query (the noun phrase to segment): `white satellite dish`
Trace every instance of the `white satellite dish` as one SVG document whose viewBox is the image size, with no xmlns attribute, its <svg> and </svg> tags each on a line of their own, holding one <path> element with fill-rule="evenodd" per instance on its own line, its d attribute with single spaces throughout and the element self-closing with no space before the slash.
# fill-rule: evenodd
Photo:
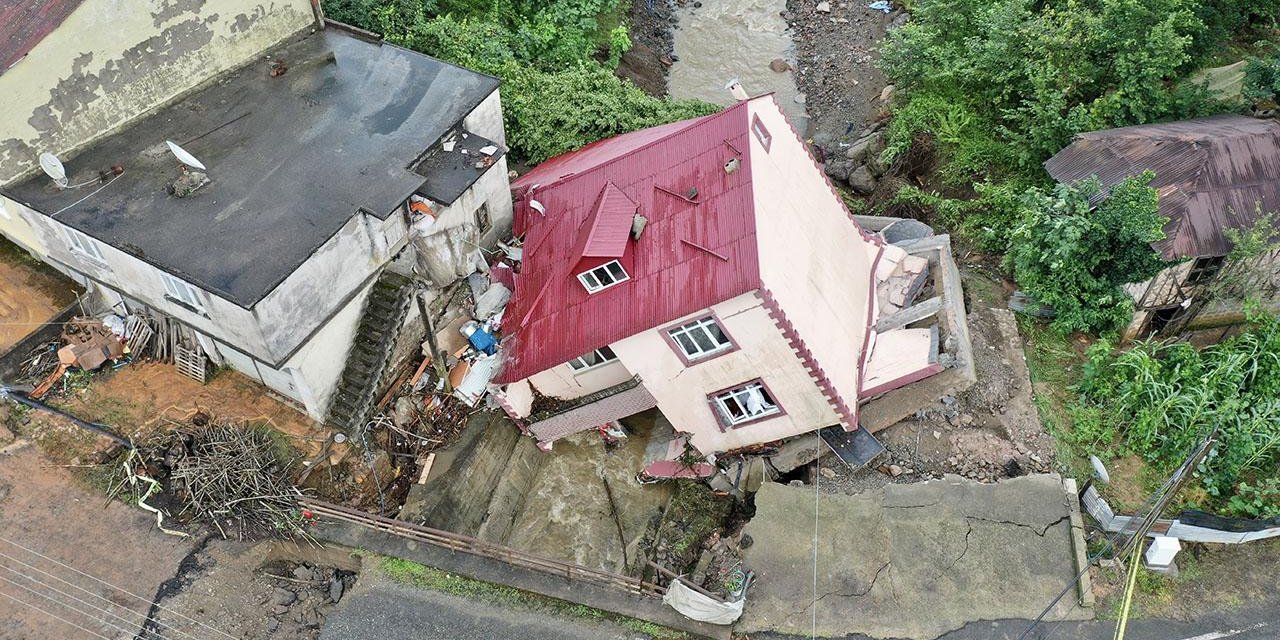
<svg viewBox="0 0 1280 640">
<path fill-rule="evenodd" d="M 188 166 L 203 171 L 207 171 L 206 166 L 188 152 L 175 143 L 166 139 L 166 143 L 171 151 L 179 161 Z"/>
<path fill-rule="evenodd" d="M 39 163 L 43 171 L 62 188 L 68 187 L 68 180 L 64 166 L 60 160 L 53 154 L 47 152 L 39 154 Z"/>
</svg>

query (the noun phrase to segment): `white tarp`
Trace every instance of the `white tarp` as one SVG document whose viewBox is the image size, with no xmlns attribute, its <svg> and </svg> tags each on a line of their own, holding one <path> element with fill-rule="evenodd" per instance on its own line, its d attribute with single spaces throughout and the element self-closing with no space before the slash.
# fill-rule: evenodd
<svg viewBox="0 0 1280 640">
<path fill-rule="evenodd" d="M 713 624 L 724 625 L 731 625 L 742 615 L 745 599 L 727 603 L 709 597 L 687 586 L 681 580 L 673 580 L 663 598 L 663 602 L 690 619 Z"/>
</svg>

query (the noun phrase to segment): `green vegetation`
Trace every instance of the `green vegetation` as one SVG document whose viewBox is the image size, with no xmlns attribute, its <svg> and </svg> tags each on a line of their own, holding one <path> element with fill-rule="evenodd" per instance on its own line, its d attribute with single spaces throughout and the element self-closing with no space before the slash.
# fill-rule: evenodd
<svg viewBox="0 0 1280 640">
<path fill-rule="evenodd" d="M 1262 108 L 1276 109 L 1280 95 L 1280 53 L 1269 58 L 1249 57 L 1246 63 L 1242 92 L 1245 99 Z"/>
<path fill-rule="evenodd" d="M 1249 331 L 1199 351 L 1187 343 L 1163 344 L 1145 341 L 1124 352 L 1116 352 L 1108 340 L 1100 340 L 1091 348 L 1078 391 L 1083 402 L 1072 410 L 1072 441 L 1086 451 L 1107 455 L 1136 454 L 1160 473 L 1171 471 L 1214 426 L 1218 427 L 1217 443 L 1195 473 L 1198 486 L 1191 491 L 1190 505 L 1241 516 L 1254 517 L 1280 515 L 1280 397 L 1280 319 L 1255 315 Z"/>
<path fill-rule="evenodd" d="M 480 581 L 434 569 L 412 561 L 397 558 L 380 557 L 379 565 L 383 573 L 396 582 L 498 605 L 615 624 L 657 640 L 680 640 L 688 638 L 687 634 L 652 623 L 606 612 L 586 606 L 543 596 L 504 586 Z"/>
<path fill-rule="evenodd" d="M 1146 184 L 1155 176 L 1149 172 L 1122 181 L 1095 207 L 1090 200 L 1101 190 L 1096 179 L 1073 185 L 1060 185 L 1050 194 L 1033 187 L 1023 194 L 1021 220 L 1014 226 L 1005 263 L 1026 294 L 1035 301 L 1055 308 L 1054 328 L 1065 332 L 1076 331 L 1105 332 L 1122 328 L 1133 314 L 1133 303 L 1122 288 L 1125 283 L 1144 281 L 1168 265 L 1150 248 L 1150 243 L 1163 238 L 1162 226 L 1168 221 L 1157 213 L 1157 192 Z"/>
<path fill-rule="evenodd" d="M 629 82 L 614 75 L 613 70 L 631 45 L 619 0 L 390 0 L 324 0 L 324 9 L 331 18 L 382 34 L 389 41 L 501 79 L 508 142 L 518 160 L 534 163 L 608 136 L 714 112 L 717 107 L 697 101 L 674 101 L 651 97 Z"/>
</svg>

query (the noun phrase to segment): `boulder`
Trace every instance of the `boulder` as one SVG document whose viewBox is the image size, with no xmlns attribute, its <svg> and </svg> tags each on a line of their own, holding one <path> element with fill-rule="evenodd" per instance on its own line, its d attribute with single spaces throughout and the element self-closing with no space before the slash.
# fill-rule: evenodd
<svg viewBox="0 0 1280 640">
<path fill-rule="evenodd" d="M 824 0 L 815 5 L 815 11 L 823 13 L 830 13 L 831 9 L 831 2 Z"/>
<path fill-rule="evenodd" d="M 863 164 L 858 166 L 849 173 L 847 180 L 850 187 L 856 192 L 861 195 L 869 195 L 875 190 L 876 184 L 876 179 L 867 165 Z"/>
<path fill-rule="evenodd" d="M 834 179 L 842 181 L 848 181 L 852 169 L 855 163 L 846 159 L 836 158 L 832 158 L 827 161 L 824 166 L 824 170 L 828 176 Z"/>
<path fill-rule="evenodd" d="M 891 84 L 884 86 L 879 97 L 880 101 L 887 103 L 890 102 L 894 94 L 895 86 Z"/>
<path fill-rule="evenodd" d="M 855 141 L 845 152 L 845 157 L 855 163 L 864 161 L 866 157 L 879 148 L 880 137 L 879 133 L 871 132 Z"/>
<path fill-rule="evenodd" d="M 769 65 L 771 70 L 780 73 L 788 71 L 791 69 L 790 65 L 784 60 L 780 58 L 776 58 L 771 61 Z"/>
</svg>

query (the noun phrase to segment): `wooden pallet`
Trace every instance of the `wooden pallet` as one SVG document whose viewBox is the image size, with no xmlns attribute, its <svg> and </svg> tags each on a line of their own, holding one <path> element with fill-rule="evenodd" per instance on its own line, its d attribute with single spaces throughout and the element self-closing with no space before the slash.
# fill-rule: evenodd
<svg viewBox="0 0 1280 640">
<path fill-rule="evenodd" d="M 207 360 L 204 354 L 197 344 L 193 349 L 180 342 L 175 345 L 174 354 L 175 367 L 179 373 L 203 384 L 207 382 L 208 373 L 206 364 Z"/>
</svg>

